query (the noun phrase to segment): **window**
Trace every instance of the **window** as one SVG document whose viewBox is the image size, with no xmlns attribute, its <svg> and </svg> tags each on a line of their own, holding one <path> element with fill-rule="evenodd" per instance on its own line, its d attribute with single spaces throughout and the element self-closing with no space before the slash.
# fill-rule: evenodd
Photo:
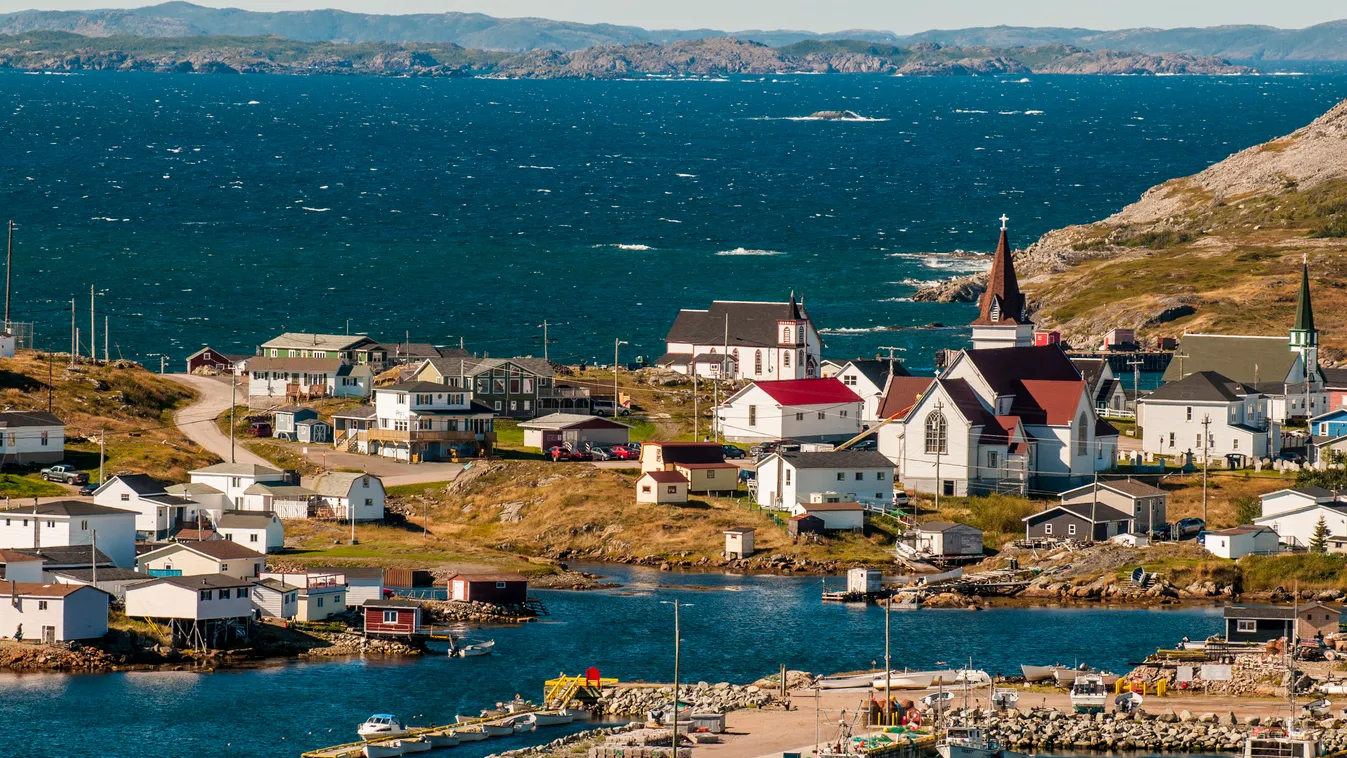
<svg viewBox="0 0 1347 758">
<path fill-rule="evenodd" d="M 841 412 L 840 410 L 840 416 L 844 418 L 848 417 L 848 413 L 850 413 L 846 410 L 842 410 Z"/>
<path fill-rule="evenodd" d="M 1257 624 L 1256 620 L 1248 620 L 1242 619 L 1237 621 L 1237 631 L 1243 633 L 1252 633 L 1257 631 Z"/>
<path fill-rule="evenodd" d="M 791 352 L 783 352 L 782 355 L 783 362 L 783 366 L 788 368 L 791 364 Z M 45 438 L 45 432 L 44 435 Z"/>
<path fill-rule="evenodd" d="M 523 403 L 523 411 L 531 411 L 531 401 L 525 400 Z"/>
<path fill-rule="evenodd" d="M 502 411 L 502 401 L 496 400 L 494 403 L 494 411 Z"/>
<path fill-rule="evenodd" d="M 930 454 L 947 454 L 947 425 L 945 417 L 937 411 L 933 411 L 926 417 L 924 425 L 925 429 L 925 453 Z"/>
<path fill-rule="evenodd" d="M 82 520 L 80 523 L 80 531 L 88 531 L 88 524 L 87 520 Z"/>
<path fill-rule="evenodd" d="M 1238 450 L 1239 441 L 1238 438 L 1234 438 L 1232 442 L 1232 449 L 1237 450 Z"/>
<path fill-rule="evenodd" d="M 55 526 L 55 521 L 53 520 L 48 520 L 47 523 L 47 527 L 50 528 L 54 528 Z"/>
<path fill-rule="evenodd" d="M 942 491 L 945 496 L 955 496 L 955 484 L 954 480 L 943 480 L 942 485 Z"/>
<path fill-rule="evenodd" d="M 650 494 L 652 491 L 651 485 L 642 485 L 642 494 Z"/>
<path fill-rule="evenodd" d="M 208 601 L 212 600 L 213 596 L 212 590 L 206 589 L 199 592 L 200 600 L 204 601 Z"/>
<path fill-rule="evenodd" d="M 1044 534 L 1050 537 L 1053 533 L 1053 526 L 1050 522 L 1044 525 Z"/>
<path fill-rule="evenodd" d="M 320 596 L 318 598 L 317 596 L 317 601 L 316 605 L 320 608 L 324 607 L 324 598 Z"/>
<path fill-rule="evenodd" d="M 518 401 L 511 400 L 510 403 L 510 409 L 512 412 L 518 410 Z"/>
<path fill-rule="evenodd" d="M 826 412 L 821 411 L 816 414 L 818 415 L 817 416 L 818 420 L 825 420 L 826 416 Z"/>
<path fill-rule="evenodd" d="M 790 485 L 791 481 L 792 469 L 786 469 L 785 474 L 784 481 L 786 485 Z"/>
<path fill-rule="evenodd" d="M 374 504 L 372 498 L 366 498 L 365 501 L 365 506 L 370 507 Z"/>
<path fill-rule="evenodd" d="M 782 338 L 782 343 L 788 344 L 792 342 L 792 332 L 791 327 L 787 326 L 783 327 Z"/>
<path fill-rule="evenodd" d="M 220 572 L 223 573 L 228 571 L 229 567 L 227 563 L 221 563 L 220 566 Z"/>
<path fill-rule="evenodd" d="M 236 488 L 241 486 L 241 477 L 231 477 L 231 486 Z"/>
<path fill-rule="evenodd" d="M 677 485 L 667 485 L 667 494 L 672 495 L 677 495 Z"/>
<path fill-rule="evenodd" d="M 1169 435 L 1168 446 L 1172 449 L 1175 445 L 1175 433 L 1170 431 Z"/>
<path fill-rule="evenodd" d="M 233 541 L 233 535 L 231 534 L 227 534 L 223 536 L 226 541 Z"/>
<path fill-rule="evenodd" d="M 795 420 L 798 422 L 802 422 L 804 418 L 804 412 L 799 412 L 795 414 Z"/>
<path fill-rule="evenodd" d="M 236 598 L 243 598 L 247 597 L 247 588 L 241 587 L 236 589 Z"/>
<path fill-rule="evenodd" d="M 755 350 L 754 371 L 755 375 L 760 375 L 762 372 L 762 350 Z"/>
<path fill-rule="evenodd" d="M 43 447 L 48 445 L 48 432 L 43 430 L 40 434 L 40 443 Z"/>
<path fill-rule="evenodd" d="M 364 488 L 368 488 L 370 484 L 370 477 L 366 476 L 362 478 L 362 485 Z"/>
<path fill-rule="evenodd" d="M 249 535 L 249 542 L 254 543 L 258 542 L 258 535 L 254 533 Z"/>
<path fill-rule="evenodd" d="M 1192 421 L 1192 407 L 1186 407 L 1186 421 Z"/>
<path fill-rule="evenodd" d="M 996 469 L 999 463 L 997 451 L 989 451 L 987 457 L 987 465 L 989 468 Z"/>
<path fill-rule="evenodd" d="M 756 426 L 756 405 L 748 405 L 748 427 Z"/>
<path fill-rule="evenodd" d="M 398 621 L 398 613 L 394 610 L 385 610 L 383 613 L 383 623 L 388 624 L 396 624 Z"/>
<path fill-rule="evenodd" d="M 1198 433 L 1195 438 L 1195 446 L 1201 447 L 1203 439 L 1202 434 Z"/>
<path fill-rule="evenodd" d="M 855 481 L 862 481 L 863 479 L 863 472 L 855 472 L 854 477 Z"/>
<path fill-rule="evenodd" d="M 886 480 L 886 473 L 881 471 L 882 472 L 877 472 L 876 477 L 877 481 L 882 481 Z"/>
<path fill-rule="evenodd" d="M 126 502 L 130 500 L 130 496 L 129 493 L 123 493 L 120 495 L 120 499 L 122 502 Z"/>
<path fill-rule="evenodd" d="M 1074 524 L 1069 524 L 1068 527 L 1068 536 L 1072 536 L 1076 535 L 1077 531 L 1077 526 Z"/>
<path fill-rule="evenodd" d="M 496 589 L 506 589 L 507 583 L 503 581 L 497 581 L 496 584 Z"/>
<path fill-rule="evenodd" d="M 715 478 L 715 470 L 709 469 L 706 474 L 706 479 L 711 479 Z"/>
<path fill-rule="evenodd" d="M 844 385 L 851 387 L 857 386 L 857 377 L 853 375 L 845 375 L 842 377 Z"/>
<path fill-rule="evenodd" d="M 48 601 L 40 600 L 38 603 L 38 610 L 43 611 L 48 609 Z"/>
<path fill-rule="evenodd" d="M 1077 454 L 1082 455 L 1087 454 L 1089 442 L 1088 435 L 1088 417 L 1083 411 L 1078 418 L 1077 427 L 1077 433 L 1078 437 L 1077 446 Z"/>
</svg>

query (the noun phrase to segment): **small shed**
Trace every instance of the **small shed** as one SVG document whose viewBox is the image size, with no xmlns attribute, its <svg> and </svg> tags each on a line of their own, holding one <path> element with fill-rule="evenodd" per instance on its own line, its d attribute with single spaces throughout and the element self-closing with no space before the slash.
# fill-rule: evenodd
<svg viewBox="0 0 1347 758">
<path fill-rule="evenodd" d="M 333 427 L 327 422 L 315 418 L 300 421 L 295 424 L 295 440 L 302 443 L 331 443 Z"/>
<path fill-rule="evenodd" d="M 254 583 L 251 588 L 251 600 L 253 608 L 260 616 L 285 619 L 294 618 L 298 613 L 298 597 L 300 588 L 288 585 L 277 579 L 267 578 Z"/>
<path fill-rule="evenodd" d="M 205 347 L 189 356 L 186 360 L 187 373 L 191 374 L 203 369 L 210 369 L 224 373 L 232 373 L 239 356 L 235 355 L 227 355 L 209 347 Z"/>
<path fill-rule="evenodd" d="M 1203 544 L 1207 551 L 1218 557 L 1235 560 L 1247 555 L 1276 555 L 1279 551 L 1279 535 L 1270 527 L 1246 524 L 1222 530 L 1206 531 L 1203 536 Z"/>
<path fill-rule="evenodd" d="M 856 502 L 835 502 L 815 503 L 798 503 L 792 510 L 793 515 L 809 514 L 823 521 L 825 531 L 858 531 L 864 528 L 864 509 L 862 505 Z"/>
<path fill-rule="evenodd" d="M 641 503 L 686 503 L 688 499 L 689 480 L 677 471 L 650 471 L 641 475 L 636 482 L 636 502 Z"/>
<path fill-rule="evenodd" d="M 625 444 L 629 441 L 631 427 L 615 420 L 583 414 L 565 413 L 554 413 L 518 424 L 524 432 L 524 446 L 545 450 L 568 443 L 578 448 L 586 443 L 603 446 Z"/>
<path fill-rule="evenodd" d="M 397 598 L 390 599 L 366 600 L 361 607 L 364 625 L 365 635 L 410 637 L 421 627 L 421 605 L 416 601 Z"/>
<path fill-rule="evenodd" d="M 950 557 L 955 558 L 974 557 L 981 558 L 984 548 L 982 531 L 972 526 L 945 521 L 931 521 L 919 525 L 917 529 L 916 546 L 919 552 L 935 557 Z"/>
<path fill-rule="evenodd" d="M 526 578 L 519 574 L 501 573 L 503 574 L 458 574 L 449 580 L 449 599 L 455 601 L 482 602 L 500 605 L 522 605 L 527 599 L 528 582 Z"/>
<path fill-rule="evenodd" d="M 295 441 L 297 424 L 302 421 L 319 418 L 316 410 L 297 406 L 283 406 L 272 410 L 273 428 L 273 436 Z"/>
<path fill-rule="evenodd" d="M 790 517 L 787 524 L 788 534 L 793 537 L 797 537 L 807 534 L 823 535 L 826 531 L 824 521 L 816 516 L 805 513 Z"/>
<path fill-rule="evenodd" d="M 882 590 L 882 573 L 880 569 L 858 568 L 851 568 L 847 574 L 847 593 L 875 594 Z"/>
<path fill-rule="evenodd" d="M 1342 609 L 1316 602 L 1298 608 L 1285 606 L 1229 606 L 1224 609 L 1226 639 L 1231 642 L 1245 642 L 1262 643 L 1282 638 L 1290 638 L 1292 620 L 1297 619 L 1297 636 L 1306 639 L 1338 632 Z"/>
<path fill-rule="evenodd" d="M 730 558 L 736 558 L 740 559 L 752 556 L 755 551 L 754 541 L 755 535 L 755 529 L 750 527 L 736 527 L 724 530 L 725 540 L 725 557 Z"/>
</svg>

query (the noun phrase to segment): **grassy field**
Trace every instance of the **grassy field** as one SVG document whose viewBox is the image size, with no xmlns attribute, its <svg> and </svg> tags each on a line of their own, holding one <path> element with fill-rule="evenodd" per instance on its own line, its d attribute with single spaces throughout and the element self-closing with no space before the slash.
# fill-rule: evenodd
<svg viewBox="0 0 1347 758">
<path fill-rule="evenodd" d="M 49 365 L 47 355 L 23 350 L 15 358 L 0 360 L 0 403 L 17 410 L 47 410 L 50 391 L 51 410 L 67 424 L 66 460 L 96 478 L 99 469 L 99 435 L 106 431 L 106 470 L 109 475 L 124 471 L 148 473 L 162 479 L 186 480 L 186 471 L 218 461 L 215 457 L 190 442 L 172 423 L 172 412 L 195 397 L 190 390 L 135 365 L 83 365 L 70 369 L 68 356 L 54 355 Z M 5 483 L 12 496 L 59 495 L 38 481 L 27 478 Z"/>
<path fill-rule="evenodd" d="M 43 481 L 37 474 L 25 474 L 5 473 L 0 475 L 0 497 L 13 498 L 51 497 L 64 495 L 70 491 L 66 488 L 54 483 Z"/>
</svg>

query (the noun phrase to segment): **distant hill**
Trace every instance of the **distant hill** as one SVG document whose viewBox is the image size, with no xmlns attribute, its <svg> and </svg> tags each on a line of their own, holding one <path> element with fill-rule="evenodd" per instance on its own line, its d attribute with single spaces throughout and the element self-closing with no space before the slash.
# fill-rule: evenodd
<svg viewBox="0 0 1347 758">
<path fill-rule="evenodd" d="M 1170 29 L 1133 29 L 1108 31 L 1074 28 L 1000 26 L 954 30 L 932 30 L 904 37 L 882 30 L 856 29 L 823 33 L 795 30 L 646 29 L 633 26 L 576 23 L 539 18 L 499 18 L 477 13 L 406 14 L 363 14 L 334 10 L 262 12 L 209 8 L 177 1 L 139 8 L 84 11 L 22 11 L 0 15 L 0 34 L 19 34 L 37 31 L 64 31 L 90 36 L 147 36 L 160 37 L 272 35 L 303 42 L 335 42 L 452 43 L 465 48 L 512 52 L 539 50 L 577 51 L 591 47 L 730 37 L 782 48 L 806 40 L 845 39 L 888 45 L 911 45 L 927 41 L 955 47 L 1038 47 L 1062 44 L 1094 50 L 1127 50 L 1152 54 L 1175 53 L 1243 60 L 1347 60 L 1347 21 L 1334 21 L 1302 29 L 1282 29 L 1253 25 Z"/>
</svg>

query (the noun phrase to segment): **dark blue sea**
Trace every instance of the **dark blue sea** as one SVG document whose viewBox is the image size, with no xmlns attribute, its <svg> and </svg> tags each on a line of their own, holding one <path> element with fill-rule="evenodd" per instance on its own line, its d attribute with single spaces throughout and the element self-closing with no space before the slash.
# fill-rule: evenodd
<svg viewBox="0 0 1347 758">
<path fill-rule="evenodd" d="M 930 368 L 934 348 L 963 344 L 972 306 L 909 303 L 917 285 L 982 265 L 938 254 L 991 249 L 1002 213 L 1008 215 L 1015 244 L 1026 244 L 1048 229 L 1109 215 L 1159 181 L 1193 172 L 1241 148 L 1294 130 L 1347 96 L 1347 77 L 1331 69 L 1306 75 L 1229 78 L 789 76 L 688 81 L 516 81 L 132 74 L 0 75 L 0 216 L 17 220 L 13 319 L 37 323 L 37 346 L 68 349 L 72 296 L 87 339 L 89 285 L 100 291 L 98 310 L 111 316 L 110 352 L 156 365 L 164 354 L 175 364 L 203 344 L 243 353 L 282 330 L 367 332 L 381 339 L 458 344 L 491 355 L 541 353 L 539 322 L 549 320 L 557 359 L 604 361 L 615 337 L 632 344 L 622 360 L 657 356 L 676 310 L 723 299 L 803 298 L 827 340 L 826 355 L 848 358 L 893 345 L 913 368 Z M 851 109 L 869 120 L 857 122 L 800 120 L 822 109 Z"/>
<path fill-rule="evenodd" d="M 442 655 L 403 661 L 349 660 L 212 673 L 148 672 L 83 675 L 0 675 L 0 714 L 11 728 L 0 731 L 0 755 L 28 758 L 194 756 L 297 756 L 301 751 L 354 739 L 354 726 L 374 712 L 391 712 L 415 723 L 441 723 L 519 694 L 540 701 L 543 681 L 563 671 L 577 674 L 591 665 L 620 680 L 672 681 L 672 608 L 660 603 L 675 598 L 691 605 L 682 609 L 682 677 L 687 680 L 750 682 L 786 666 L 817 672 L 850 671 L 882 665 L 884 648 L 883 610 L 877 606 L 823 605 L 819 578 L 665 574 L 654 570 L 608 567 L 597 569 L 625 585 L 619 590 L 588 592 L 539 591 L 551 614 L 542 623 L 467 632 L 469 640 L 495 639 L 493 656 L 454 660 Z M 968 660 L 991 673 L 1018 674 L 1019 665 L 1085 662 L 1120 673 L 1149 653 L 1187 637 L 1201 639 L 1222 629 L 1220 609 L 1138 610 L 1013 608 L 981 611 L 925 610 L 892 613 L 892 654 L 895 667 L 956 667 Z M 476 758 L 526 744 L 491 740 L 455 748 L 456 758 Z M 563 733 L 547 728 L 526 739 L 545 742 Z"/>
</svg>

